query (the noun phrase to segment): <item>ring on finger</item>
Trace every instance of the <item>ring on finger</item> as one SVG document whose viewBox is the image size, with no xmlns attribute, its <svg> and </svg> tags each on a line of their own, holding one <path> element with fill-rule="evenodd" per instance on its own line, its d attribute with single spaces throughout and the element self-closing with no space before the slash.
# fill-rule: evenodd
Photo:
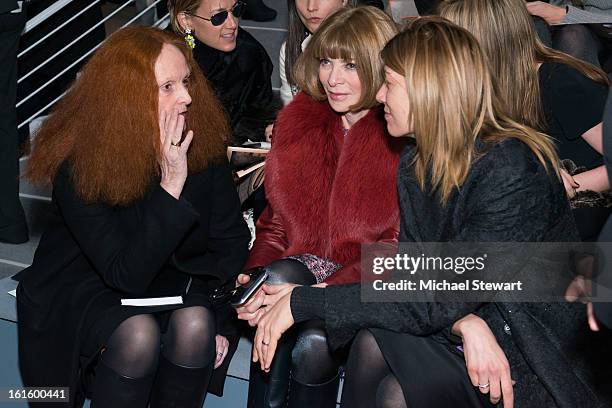
<svg viewBox="0 0 612 408">
<path fill-rule="evenodd" d="M 269 344 L 269 342 L 266 342 L 263 340 L 261 341 L 264 346 L 268 346 Z"/>
<path fill-rule="evenodd" d="M 179 147 L 181 146 L 181 142 L 180 141 L 176 143 L 175 143 L 171 141 L 170 144 L 175 147 Z"/>
<path fill-rule="evenodd" d="M 482 384 L 482 386 L 479 382 L 478 386 L 480 389 L 484 389 L 489 388 L 490 384 L 488 381 L 486 384 Z"/>
<path fill-rule="evenodd" d="M 216 354 L 220 357 L 223 357 L 224 353 L 223 352 L 219 352 Z"/>
</svg>

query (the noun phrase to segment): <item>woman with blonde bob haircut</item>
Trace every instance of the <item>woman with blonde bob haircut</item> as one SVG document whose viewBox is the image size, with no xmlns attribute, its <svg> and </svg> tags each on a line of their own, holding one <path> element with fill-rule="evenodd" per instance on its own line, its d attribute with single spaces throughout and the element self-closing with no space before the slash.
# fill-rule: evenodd
<svg viewBox="0 0 612 408">
<path fill-rule="evenodd" d="M 440 4 L 439 11 L 441 16 L 470 31 L 479 41 L 489 61 L 502 99 L 511 118 L 549 135 L 553 138 L 561 159 L 569 159 L 586 170 L 575 175 L 572 166 L 568 167 L 574 175 L 562 172 L 567 195 L 571 198 L 584 191 L 602 192 L 610 189 L 602 154 L 603 150 L 602 116 L 608 93 L 609 79 L 599 68 L 543 45 L 539 39 L 524 0 L 446 0 Z M 610 211 L 601 208 L 575 210 L 576 219 L 581 237 L 586 240 L 595 239 Z"/>
<path fill-rule="evenodd" d="M 239 318 L 253 322 L 274 303 L 269 296 L 266 307 L 260 309 L 265 293 L 272 294 L 285 287 L 277 283 L 303 284 L 356 282 L 360 280 L 361 244 L 396 240 L 399 227 L 399 210 L 395 185 L 398 160 L 403 143 L 389 138 L 386 134 L 382 110 L 374 97 L 383 80 L 383 66 L 378 53 L 396 33 L 394 22 L 383 12 L 370 6 L 351 9 L 341 9 L 324 21 L 298 61 L 296 75 L 302 92 L 280 113 L 274 128 L 273 145 L 266 162 L 266 188 L 269 204 L 257 223 L 257 237 L 245 268 L 266 267 L 271 277 L 263 288 L 248 305 L 238 310 Z M 319 321 L 297 327 L 288 334 L 274 366 L 263 368 L 271 373 L 265 381 L 269 384 L 269 391 L 256 392 L 256 380 L 263 375 L 257 366 L 252 366 L 249 406 L 284 406 L 275 404 L 286 400 L 287 384 L 291 381 L 288 400 L 290 407 L 335 407 L 339 379 L 338 370 L 340 362 L 327 346 L 325 329 Z"/>
<path fill-rule="evenodd" d="M 384 47 L 385 82 L 378 93 L 378 100 L 383 103 L 388 132 L 394 137 L 407 137 L 415 141 L 402 154 L 397 175 L 401 217 L 400 242 L 540 242 L 577 240 L 577 233 L 559 174 L 553 144 L 546 136 L 507 117 L 495 91 L 488 64 L 475 38 L 469 32 L 437 16 L 414 21 Z M 303 286 L 288 288 L 281 299 L 259 319 L 255 341 L 255 356 L 265 368 L 274 357 L 278 340 L 293 324 L 316 319 L 324 320 L 331 348 L 340 348 L 356 336 L 349 353 L 342 404 L 348 407 L 486 407 L 503 401 L 504 407 L 599 406 L 600 401 L 586 380 L 579 357 L 567 350 L 575 349 L 585 325 L 584 306 L 567 303 L 517 303 L 464 301 L 462 297 L 438 303 L 361 302 L 361 284 L 319 287 Z M 501 266 L 487 264 L 487 274 L 496 272 Z M 514 269 L 515 263 L 502 265 Z"/>
</svg>

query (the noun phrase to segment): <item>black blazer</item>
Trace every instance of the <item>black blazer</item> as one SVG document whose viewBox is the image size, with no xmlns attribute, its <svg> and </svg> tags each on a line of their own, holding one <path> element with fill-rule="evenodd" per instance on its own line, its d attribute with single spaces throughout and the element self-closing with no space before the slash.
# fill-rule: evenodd
<svg viewBox="0 0 612 408">
<path fill-rule="evenodd" d="M 247 256 L 250 235 L 242 216 L 239 202 L 227 162 L 188 176 L 180 200 L 176 200 L 156 183 L 144 197 L 127 207 L 112 207 L 104 204 L 86 203 L 77 196 L 73 188 L 68 165 L 63 165 L 54 182 L 53 197 L 54 213 L 35 253 L 33 264 L 19 275 L 17 308 L 19 337 L 19 360 L 23 382 L 29 386 L 70 386 L 77 390 L 77 375 L 82 351 L 80 347 L 84 321 L 93 314 L 117 309 L 121 298 L 179 294 L 191 276 L 195 284 L 191 289 L 206 299 L 210 290 L 238 274 Z M 232 334 L 231 328 L 223 324 L 232 311 L 221 310 L 218 315 L 218 332 L 225 335 Z M 158 310 L 153 308 L 126 313 L 138 314 Z"/>
</svg>

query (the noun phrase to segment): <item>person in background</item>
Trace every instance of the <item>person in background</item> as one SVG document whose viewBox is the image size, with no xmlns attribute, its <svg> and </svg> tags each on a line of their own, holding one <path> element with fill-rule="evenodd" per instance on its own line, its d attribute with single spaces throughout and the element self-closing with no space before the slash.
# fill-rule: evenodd
<svg viewBox="0 0 612 408">
<path fill-rule="evenodd" d="M 363 5 L 370 5 L 384 10 L 383 2 L 379 0 L 367 0 L 363 1 L 353 0 L 287 0 L 288 12 L 288 32 L 286 41 L 281 46 L 279 57 L 279 68 L 281 83 L 280 93 L 282 102 L 285 106 L 292 100 L 299 90 L 294 77 L 294 66 L 310 40 L 311 35 L 315 32 L 326 18 L 337 10 L 348 5 L 354 6 Z"/>
<path fill-rule="evenodd" d="M 245 269 L 265 266 L 271 275 L 267 283 L 276 284 L 284 282 L 311 284 L 325 282 L 331 284 L 360 281 L 361 243 L 395 242 L 399 226 L 397 196 L 395 185 L 397 164 L 403 142 L 386 137 L 382 112 L 374 97 L 383 80 L 379 51 L 396 33 L 395 25 L 389 16 L 379 9 L 370 7 L 342 8 L 325 20 L 318 29 L 296 65 L 296 80 L 302 90 L 290 104 L 282 110 L 275 124 L 272 147 L 267 159 L 265 185 L 269 203 L 257 223 L 256 238 Z M 329 351 L 324 325 L 315 321 L 298 327 L 288 334 L 276 361 L 268 376 L 252 364 L 249 392 L 249 407 L 319 407 L 334 407 L 338 390 L 340 358 Z M 263 292 L 258 292 L 249 305 L 258 310 Z M 251 319 L 242 314 L 244 308 L 237 310 L 245 321 Z M 263 313 L 263 308 L 253 313 Z"/>
<path fill-rule="evenodd" d="M 605 62 L 611 57 L 612 47 L 612 2 L 605 0 L 557 0 L 550 3 L 539 1 L 527 2 L 527 8 L 529 13 L 542 19 L 548 24 L 552 33 L 552 46 L 556 49 L 596 66 L 603 67 Z M 608 71 L 612 66 L 609 62 L 605 67 Z"/>
<path fill-rule="evenodd" d="M 185 38 L 187 43 L 193 50 L 194 57 L 227 112 L 232 130 L 230 141 L 232 145 L 240 145 L 247 141 L 261 141 L 265 139 L 264 128 L 274 120 L 276 110 L 273 101 L 271 78 L 273 67 L 270 59 L 262 45 L 249 33 L 239 27 L 239 18 L 244 13 L 245 5 L 242 1 L 232 0 L 169 0 L 168 4 L 173 31 Z"/>
<path fill-rule="evenodd" d="M 0 71 L 0 242 L 5 243 L 18 244 L 28 241 L 28 230 L 23 209 L 19 199 L 19 148 L 17 126 L 16 98 L 17 80 L 17 56 L 20 37 L 26 21 L 26 15 L 23 1 L 3 1 L 0 5 L 0 66 L 4 67 Z"/>
<path fill-rule="evenodd" d="M 86 395 L 91 397 L 93 407 L 132 408 L 201 408 L 208 389 L 221 394 L 226 371 L 238 338 L 233 310 L 229 306 L 213 309 L 209 295 L 228 279 L 233 280 L 247 258 L 250 234 L 244 222 L 225 153 L 224 137 L 230 133 L 221 107 L 180 36 L 153 28 L 133 27 L 117 31 L 97 50 L 63 99 L 56 105 L 36 136 L 25 176 L 37 184 L 53 184 L 52 205 L 54 210 L 34 256 L 33 264 L 18 275 L 17 302 L 20 369 L 24 386 L 70 387 L 70 399 L 58 406 L 80 407 Z M 142 305 L 149 297 L 158 303 Z"/>
<path fill-rule="evenodd" d="M 571 199 L 578 193 L 585 191 L 603 192 L 610 189 L 602 156 L 602 125 L 601 120 L 610 82 L 604 72 L 593 66 L 561 52 L 545 47 L 536 36 L 532 19 L 523 0 L 447 0 L 440 4 L 439 15 L 471 31 L 479 41 L 490 62 L 502 98 L 512 118 L 549 135 L 554 139 L 561 159 L 570 159 L 577 167 L 582 167 L 587 170 L 571 176 L 566 172 L 562 172 L 567 195 Z M 574 211 L 582 240 L 595 240 L 609 212 L 608 208 L 587 208 Z"/>
</svg>

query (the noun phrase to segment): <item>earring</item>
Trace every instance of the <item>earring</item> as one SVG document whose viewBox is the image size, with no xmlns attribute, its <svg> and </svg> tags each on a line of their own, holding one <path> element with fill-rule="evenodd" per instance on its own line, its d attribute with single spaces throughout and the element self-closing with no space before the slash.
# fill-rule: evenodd
<svg viewBox="0 0 612 408">
<path fill-rule="evenodd" d="M 185 36 L 184 38 L 186 43 L 189 48 L 194 49 L 195 47 L 195 40 L 193 36 L 191 35 L 192 31 L 189 27 L 185 31 Z"/>
</svg>

